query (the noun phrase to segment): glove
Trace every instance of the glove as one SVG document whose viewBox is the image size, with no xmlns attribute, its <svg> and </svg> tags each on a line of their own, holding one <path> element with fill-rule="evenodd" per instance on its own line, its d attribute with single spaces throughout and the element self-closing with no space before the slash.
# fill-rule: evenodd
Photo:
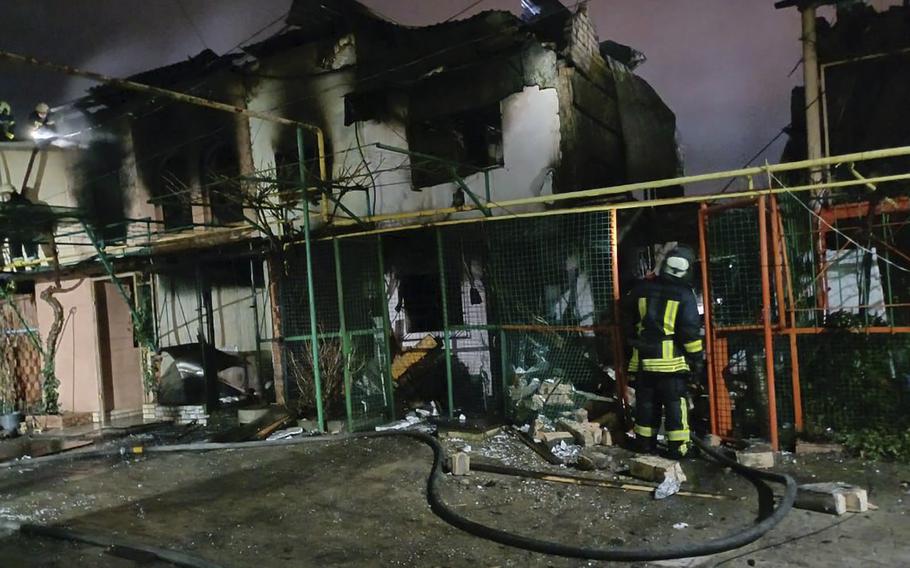
<svg viewBox="0 0 910 568">
<path fill-rule="evenodd" d="M 692 377 L 692 382 L 697 384 L 705 382 L 704 378 L 704 360 L 700 357 L 698 358 L 694 358 L 688 361 Z"/>
</svg>

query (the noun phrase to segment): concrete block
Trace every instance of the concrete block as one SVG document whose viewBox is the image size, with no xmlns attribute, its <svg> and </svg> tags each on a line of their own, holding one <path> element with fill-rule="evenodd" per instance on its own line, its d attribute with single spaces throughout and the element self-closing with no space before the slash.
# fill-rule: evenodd
<svg viewBox="0 0 910 568">
<path fill-rule="evenodd" d="M 774 467 L 774 453 L 771 451 L 763 451 L 745 450 L 735 452 L 737 462 L 748 467 L 756 469 L 768 469 Z"/>
<path fill-rule="evenodd" d="M 679 463 L 676 461 L 654 456 L 646 455 L 648 456 L 638 456 L 632 459 L 630 463 L 630 473 L 632 476 L 646 481 L 661 482 L 669 477 L 674 478 L 681 483 L 686 481 L 686 477 Z"/>
<path fill-rule="evenodd" d="M 538 389 L 538 394 L 539 394 L 545 397 L 550 396 L 552 401 L 552 397 L 562 395 L 571 396 L 574 392 L 572 385 L 566 382 L 558 383 L 548 380 L 541 383 Z"/>
<path fill-rule="evenodd" d="M 589 471 L 601 469 L 609 469 L 613 464 L 613 459 L 610 455 L 597 451 L 593 448 L 585 448 L 579 455 L 576 463 L 576 467 L 583 470 Z"/>
<path fill-rule="evenodd" d="M 573 410 L 562 413 L 562 417 L 568 420 L 576 422 L 583 423 L 588 422 L 588 413 L 586 409 L 582 408 L 578 408 Z"/>
<path fill-rule="evenodd" d="M 708 434 L 704 439 L 710 447 L 720 447 L 722 444 L 722 438 L 714 434 Z"/>
<path fill-rule="evenodd" d="M 799 508 L 839 515 L 849 512 L 866 512 L 869 508 L 867 491 L 862 488 L 839 482 L 828 482 L 799 485 L 795 506 Z"/>
<path fill-rule="evenodd" d="M 238 409 L 238 420 L 239 424 L 248 424 L 256 421 L 268 414 L 269 410 L 268 408 L 249 408 L 247 409 Z"/>
<path fill-rule="evenodd" d="M 830 453 L 839 453 L 843 452 L 843 445 L 832 443 L 813 443 L 797 440 L 795 448 L 795 453 L 798 455 L 817 454 Z"/>
<path fill-rule="evenodd" d="M 326 429 L 328 433 L 333 434 L 343 433 L 346 429 L 346 425 L 345 421 L 341 420 L 330 420 L 326 422 Z"/>
<path fill-rule="evenodd" d="M 562 431 L 557 432 L 540 432 L 536 438 L 540 440 L 550 448 L 557 446 L 562 442 L 569 444 L 574 444 L 574 436 L 570 433 Z"/>
<path fill-rule="evenodd" d="M 599 424 L 587 422 L 583 423 L 564 419 L 560 419 L 557 423 L 557 429 L 571 434 L 578 445 L 585 446 L 591 446 L 599 444 L 602 439 L 602 430 Z"/>
<path fill-rule="evenodd" d="M 457 476 L 464 476 L 470 474 L 470 456 L 466 453 L 462 452 L 458 452 L 449 457 L 449 469 L 452 475 Z"/>
<path fill-rule="evenodd" d="M 608 428 L 601 428 L 601 436 L 600 445 L 605 446 L 612 446 L 613 444 L 611 432 Z"/>
</svg>

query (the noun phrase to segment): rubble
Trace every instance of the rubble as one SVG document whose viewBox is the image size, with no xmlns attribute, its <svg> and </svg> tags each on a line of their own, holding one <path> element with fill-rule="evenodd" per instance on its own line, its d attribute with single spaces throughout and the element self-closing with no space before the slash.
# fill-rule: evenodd
<svg viewBox="0 0 910 568">
<path fill-rule="evenodd" d="M 579 455 L 582 449 L 580 446 L 572 444 L 567 444 L 565 440 L 563 440 L 551 449 L 552 454 L 562 461 L 563 463 L 571 465 L 577 463 Z"/>
<path fill-rule="evenodd" d="M 464 452 L 458 452 L 449 457 L 448 466 L 450 473 L 455 476 L 464 476 L 470 474 L 470 456 Z"/>
<path fill-rule="evenodd" d="M 574 438 L 577 444 L 583 446 L 593 446 L 601 443 L 602 439 L 602 430 L 599 424 L 588 422 L 578 422 L 564 419 L 560 419 L 557 423 L 557 429 L 570 433 Z"/>
<path fill-rule="evenodd" d="M 749 449 L 735 452 L 736 461 L 745 466 L 756 469 L 768 469 L 774 467 L 774 452 L 770 450 L 758 449 L 753 449 Z"/>
<path fill-rule="evenodd" d="M 249 424 L 254 422 L 263 417 L 269 413 L 269 407 L 263 408 L 256 408 L 238 409 L 238 424 Z"/>
<path fill-rule="evenodd" d="M 570 443 L 574 441 L 574 437 L 571 433 L 563 431 L 558 431 L 554 432 L 540 432 L 536 438 L 552 449 L 554 446 L 558 446 L 561 443 Z"/>
<path fill-rule="evenodd" d="M 667 459 L 656 456 L 645 455 L 635 457 L 631 460 L 630 470 L 630 474 L 634 477 L 647 481 L 658 482 L 662 482 L 668 478 L 675 478 L 680 483 L 685 482 L 687 479 L 680 465 L 677 461 Z"/>
<path fill-rule="evenodd" d="M 266 438 L 267 441 L 270 441 L 286 439 L 297 436 L 302 435 L 304 431 L 303 427 L 298 426 L 276 431 Z"/>
<path fill-rule="evenodd" d="M 812 443 L 801 440 L 797 440 L 795 447 L 795 453 L 798 455 L 817 454 L 828 453 L 842 453 L 844 449 L 842 445 L 834 443 Z"/>
<path fill-rule="evenodd" d="M 579 454 L 576 463 L 576 467 L 582 470 L 588 471 L 610 469 L 613 464 L 613 457 L 596 448 L 583 448 Z"/>
<path fill-rule="evenodd" d="M 799 485 L 795 505 L 798 508 L 841 515 L 847 512 L 866 512 L 869 508 L 867 493 L 866 489 L 840 482 L 825 482 Z"/>
</svg>

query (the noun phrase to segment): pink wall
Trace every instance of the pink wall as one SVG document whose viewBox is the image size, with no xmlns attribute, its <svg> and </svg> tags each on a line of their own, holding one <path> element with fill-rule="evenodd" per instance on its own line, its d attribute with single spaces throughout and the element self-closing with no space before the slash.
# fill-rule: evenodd
<svg viewBox="0 0 910 568">
<path fill-rule="evenodd" d="M 60 381 L 60 406 L 63 411 L 92 412 L 99 410 L 99 374 L 96 312 L 93 295 L 93 286 L 91 281 L 85 280 L 75 289 L 67 293 L 55 295 L 61 304 L 68 319 L 59 340 L 59 345 L 55 360 L 57 375 Z M 53 322 L 53 313 L 51 307 L 41 299 L 40 295 L 49 285 L 45 283 L 38 283 L 36 289 L 38 324 L 42 340 L 46 340 L 47 334 Z M 65 281 L 61 284 L 66 288 L 73 286 L 77 281 Z"/>
<path fill-rule="evenodd" d="M 133 343 L 132 323 L 128 305 L 111 282 L 96 282 L 96 301 L 99 305 L 98 314 L 106 316 L 99 329 L 100 349 L 102 360 L 107 359 L 110 365 L 102 364 L 105 382 L 112 386 L 113 400 L 106 400 L 106 410 L 133 410 L 142 408 L 143 394 L 140 360 L 140 351 Z M 110 371 L 109 377 L 106 375 L 108 367 Z"/>
</svg>

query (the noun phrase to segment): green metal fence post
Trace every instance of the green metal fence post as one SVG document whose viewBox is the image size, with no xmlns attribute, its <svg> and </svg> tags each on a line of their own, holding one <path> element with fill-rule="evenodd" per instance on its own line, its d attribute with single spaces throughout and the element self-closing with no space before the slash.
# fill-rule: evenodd
<svg viewBox="0 0 910 568">
<path fill-rule="evenodd" d="M 297 137 L 299 172 L 302 194 L 304 214 L 304 229 L 307 283 L 307 291 L 310 325 L 310 339 L 312 351 L 313 373 L 317 413 L 317 423 L 320 431 L 325 431 L 322 395 L 322 391 L 319 360 L 318 337 L 315 301 L 312 254 L 310 222 L 310 206 L 306 183 L 306 173 L 303 128 L 297 127 Z"/>
<path fill-rule="evenodd" d="M 501 367 L 502 396 L 503 412 L 506 413 L 508 409 L 509 400 L 508 393 L 508 385 L 509 365 L 507 339 L 506 331 L 500 327 L 499 335 L 500 343 Z"/>
<path fill-rule="evenodd" d="M 353 419 L 351 391 L 352 385 L 350 358 L 351 356 L 351 348 L 350 337 L 347 332 L 345 313 L 345 309 L 340 248 L 339 242 L 337 238 L 332 238 L 334 257 L 336 288 L 338 301 L 339 321 L 339 329 L 342 345 L 342 353 L 344 364 L 343 373 L 344 377 L 345 401 L 348 429 L 349 433 L 353 431 Z"/>
<path fill-rule="evenodd" d="M 451 331 L 449 326 L 447 293 L 442 235 L 441 231 L 437 226 L 436 230 L 437 254 L 441 294 L 443 318 L 447 389 L 448 405 L 448 413 L 450 418 L 454 417 L 453 371 L 452 369 L 451 338 Z"/>
<path fill-rule="evenodd" d="M 391 348 L 390 344 L 391 326 L 389 319 L 388 304 L 386 293 L 386 289 L 382 239 L 381 235 L 377 235 L 377 252 L 379 296 L 380 303 L 379 308 L 382 314 L 383 326 L 383 345 L 385 357 L 385 371 L 387 378 L 388 402 L 387 413 L 390 420 L 395 418 L 394 390 L 391 361 Z"/>
</svg>

